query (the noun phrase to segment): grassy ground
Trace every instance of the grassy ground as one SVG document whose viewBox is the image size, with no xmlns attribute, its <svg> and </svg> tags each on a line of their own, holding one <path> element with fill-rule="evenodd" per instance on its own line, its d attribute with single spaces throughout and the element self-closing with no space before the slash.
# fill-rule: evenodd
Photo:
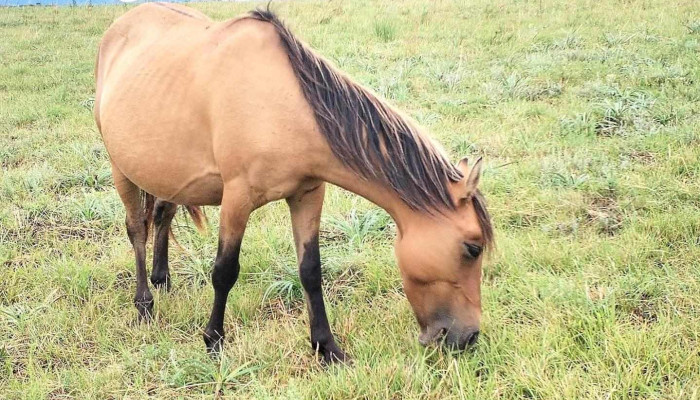
<svg viewBox="0 0 700 400">
<path fill-rule="evenodd" d="M 298 34 L 348 72 L 406 110 L 443 143 L 452 156 L 483 155 L 488 165 L 482 180 L 497 228 L 498 249 L 485 267 L 483 281 L 484 314 L 481 341 L 475 350 L 459 356 L 417 345 L 417 326 L 403 293 L 391 246 L 394 229 L 385 214 L 358 197 L 334 188 L 327 194 L 322 244 L 330 317 L 339 341 L 355 359 L 354 366 L 323 368 L 310 351 L 307 336 L 308 323 L 295 267 L 288 216 L 284 204 L 272 204 L 254 214 L 244 243 L 241 278 L 229 297 L 227 350 L 219 365 L 206 358 L 201 337 L 213 296 L 208 277 L 215 252 L 216 235 L 199 235 L 183 217 L 175 226 L 182 248 L 171 251 L 174 290 L 156 295 L 156 317 L 151 325 L 138 325 L 131 300 L 135 284 L 133 258 L 123 225 L 123 209 L 112 186 L 107 157 L 91 117 L 95 47 L 106 26 L 130 6 L 82 8 L 13 8 L 0 11 L 0 398 L 200 398 L 216 393 L 245 398 L 571 398 L 647 398 L 692 399 L 700 397 L 700 63 L 700 10 L 692 0 L 562 1 L 479 0 L 453 1 L 408 0 L 388 3 L 379 1 L 284 2 L 274 6 Z M 250 9 L 252 4 L 204 3 L 193 5 L 220 20 Z M 216 231 L 216 209 L 209 209 L 212 231 Z"/>
</svg>

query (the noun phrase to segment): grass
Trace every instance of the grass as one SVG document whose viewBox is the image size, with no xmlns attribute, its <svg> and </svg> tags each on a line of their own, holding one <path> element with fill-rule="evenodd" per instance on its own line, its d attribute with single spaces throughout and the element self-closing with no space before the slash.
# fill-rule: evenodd
<svg viewBox="0 0 700 400">
<path fill-rule="evenodd" d="M 297 276 L 288 215 L 283 203 L 272 204 L 254 213 L 243 246 L 241 279 L 230 295 L 225 323 L 229 333 L 224 357 L 219 364 L 207 359 L 201 337 L 213 297 L 209 276 L 216 249 L 215 234 L 201 235 L 181 216 L 175 229 L 182 247 L 170 251 L 174 288 L 170 293 L 156 292 L 155 321 L 139 326 L 131 300 L 135 283 L 133 258 L 123 225 L 124 212 L 111 183 L 108 159 L 92 120 L 93 66 L 98 39 L 110 22 L 132 6 L 77 8 L 30 7 L 1 9 L 0 18 L 0 399 L 203 398 L 221 395 L 244 398 L 619 399 L 697 399 L 700 395 L 700 124 L 699 11 L 693 2 L 674 0 L 608 0 L 592 2 L 456 0 L 365 1 L 282 2 L 274 6 L 298 34 L 354 77 L 383 94 L 423 124 L 454 158 L 482 155 L 487 162 L 482 182 L 497 228 L 498 249 L 484 267 L 482 336 L 477 348 L 460 356 L 417 345 L 417 327 L 402 289 L 392 250 L 393 226 L 384 214 L 365 201 L 334 187 L 327 194 L 321 242 L 330 321 L 340 343 L 355 359 L 354 366 L 324 368 L 310 350 L 304 301 Z M 255 6 L 241 3 L 199 3 L 192 5 L 218 19 L 232 17 Z M 216 233 L 217 211 L 207 210 Z"/>
</svg>

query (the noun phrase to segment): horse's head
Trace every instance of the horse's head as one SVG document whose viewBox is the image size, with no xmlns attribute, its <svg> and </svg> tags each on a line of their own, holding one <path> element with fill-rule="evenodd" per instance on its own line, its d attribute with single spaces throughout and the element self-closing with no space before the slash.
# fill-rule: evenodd
<svg viewBox="0 0 700 400">
<path fill-rule="evenodd" d="M 480 158 L 470 169 L 465 158 L 457 165 L 465 177 L 450 187 L 456 208 L 438 215 L 417 213 L 404 224 L 404 228 L 395 245 L 396 255 L 402 276 L 405 293 L 414 311 L 421 329 L 419 340 L 423 346 L 444 337 L 445 344 L 462 350 L 476 341 L 479 333 L 481 310 L 480 287 L 483 252 L 489 245 L 492 239 L 492 232 L 489 217 L 480 194 L 477 190 L 481 167 Z"/>
</svg>

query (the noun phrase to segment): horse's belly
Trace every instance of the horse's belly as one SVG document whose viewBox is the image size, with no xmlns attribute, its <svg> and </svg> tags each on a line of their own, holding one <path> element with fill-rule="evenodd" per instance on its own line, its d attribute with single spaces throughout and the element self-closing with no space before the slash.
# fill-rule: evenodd
<svg viewBox="0 0 700 400">
<path fill-rule="evenodd" d="M 193 135 L 186 132 L 168 131 L 162 132 L 154 131 L 152 127 L 127 124 L 117 126 L 105 124 L 102 129 L 108 131 L 104 136 L 104 141 L 113 163 L 128 179 L 145 191 L 158 197 L 178 204 L 199 205 L 213 205 L 220 204 L 223 191 L 223 183 L 221 175 L 206 145 L 209 141 L 202 135 Z"/>
<path fill-rule="evenodd" d="M 178 156 L 173 154 L 173 160 L 167 162 L 123 160 L 119 157 L 114 157 L 113 162 L 126 177 L 143 190 L 155 196 L 177 204 L 200 205 L 218 205 L 221 201 L 223 190 L 223 184 L 221 176 L 217 171 L 208 168 L 194 169 L 178 164 L 174 159 Z"/>
</svg>

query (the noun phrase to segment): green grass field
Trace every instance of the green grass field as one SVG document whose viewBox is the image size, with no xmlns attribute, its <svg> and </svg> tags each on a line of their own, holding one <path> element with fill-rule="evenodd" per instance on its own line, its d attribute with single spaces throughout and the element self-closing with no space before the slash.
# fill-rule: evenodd
<svg viewBox="0 0 700 400">
<path fill-rule="evenodd" d="M 226 351 L 219 364 L 207 358 L 201 338 L 213 297 L 209 276 L 216 250 L 217 210 L 209 207 L 210 233 L 201 236 L 183 216 L 174 225 L 182 248 L 171 247 L 172 292 L 157 292 L 154 323 L 138 325 L 132 299 L 135 284 L 134 261 L 123 224 L 124 210 L 112 185 L 108 159 L 92 118 L 94 61 L 99 38 L 109 23 L 131 7 L 0 8 L 0 399 L 201 398 L 223 395 L 233 398 L 552 399 L 697 399 L 700 395 L 700 9 L 693 0 L 615 0 L 567 2 L 551 0 L 410 0 L 391 2 L 375 1 L 281 2 L 273 6 L 303 39 L 342 68 L 413 116 L 443 144 L 454 160 L 466 155 L 485 157 L 486 167 L 482 182 L 496 226 L 497 249 L 484 266 L 482 335 L 476 348 L 461 355 L 417 344 L 418 328 L 402 289 L 392 247 L 395 228 L 385 213 L 359 197 L 333 187 L 327 194 L 321 245 L 330 320 L 339 342 L 356 360 L 352 366 L 323 367 L 311 351 L 301 286 L 297 276 L 288 214 L 284 202 L 269 205 L 253 214 L 243 245 L 241 277 L 228 299 Z M 248 3 L 201 3 L 192 5 L 221 21 L 255 7 Z"/>
</svg>

